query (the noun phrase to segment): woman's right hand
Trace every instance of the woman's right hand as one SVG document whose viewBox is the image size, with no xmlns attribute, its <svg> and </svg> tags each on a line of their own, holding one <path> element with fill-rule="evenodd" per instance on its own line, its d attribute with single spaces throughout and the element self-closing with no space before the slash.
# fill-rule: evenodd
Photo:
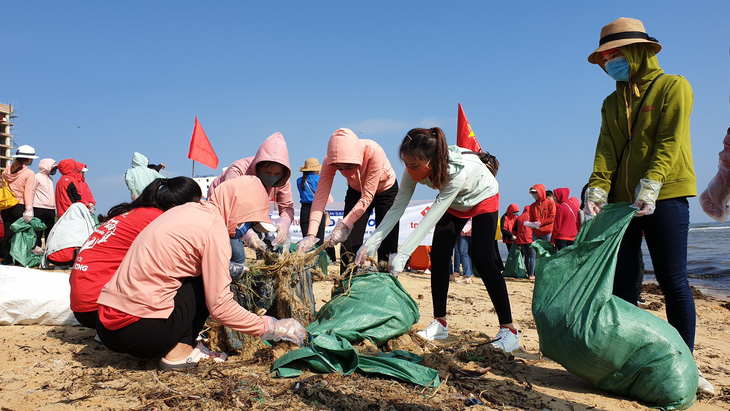
<svg viewBox="0 0 730 411">
<path fill-rule="evenodd" d="M 315 236 L 311 235 L 307 235 L 301 240 L 297 243 L 296 248 L 297 253 L 303 254 L 311 250 L 318 240 Z"/>
<path fill-rule="evenodd" d="M 377 253 L 377 247 L 373 247 L 372 251 L 370 251 L 367 242 L 361 246 L 356 255 L 355 264 L 363 266 L 368 266 L 371 264 L 370 259 L 376 257 Z"/>
<path fill-rule="evenodd" d="M 288 341 L 301 346 L 306 336 L 306 331 L 298 320 L 291 318 L 287 318 L 279 320 L 273 317 L 267 316 L 263 316 L 262 319 L 264 320 L 266 328 L 263 335 L 261 337 L 263 340 Z"/>
</svg>

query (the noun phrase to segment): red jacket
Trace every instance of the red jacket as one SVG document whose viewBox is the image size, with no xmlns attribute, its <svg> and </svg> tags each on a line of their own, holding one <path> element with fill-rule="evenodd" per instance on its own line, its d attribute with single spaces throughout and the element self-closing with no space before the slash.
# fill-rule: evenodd
<svg viewBox="0 0 730 411">
<path fill-rule="evenodd" d="M 509 244 L 513 243 L 512 235 L 513 237 L 514 235 L 512 232 L 516 221 L 518 217 L 519 210 L 519 206 L 516 204 L 510 204 L 507 209 L 505 213 L 501 218 L 502 239 L 505 244 Z"/>
<path fill-rule="evenodd" d="M 78 174 L 78 186 L 77 188 L 82 198 L 81 202 L 88 206 L 91 204 L 96 204 L 95 200 L 87 182 L 86 184 L 84 174 L 80 171 L 86 168 L 86 164 L 76 161 L 76 167 Z"/>
<path fill-rule="evenodd" d="M 55 197 L 57 216 L 60 218 L 71 205 L 76 202 L 81 201 L 81 196 L 79 191 L 78 176 L 79 172 L 76 168 L 76 162 L 72 159 L 63 159 L 58 164 L 58 171 L 63 175 L 56 184 Z"/>
<path fill-rule="evenodd" d="M 551 200 L 547 199 L 545 186 L 542 184 L 537 184 L 530 188 L 537 191 L 539 198 L 530 207 L 530 221 L 540 223 L 540 229 L 533 229 L 533 232 L 538 236 L 542 236 L 550 234 L 553 232 L 553 225 L 556 213 L 556 204 Z"/>
<path fill-rule="evenodd" d="M 579 221 L 578 214 L 578 207 L 576 207 L 573 201 L 569 199 L 570 190 L 567 188 L 558 188 L 554 190 L 556 199 L 558 203 L 552 235 L 551 239 L 558 239 L 571 241 L 575 240 L 578 230 L 577 222 Z"/>
<path fill-rule="evenodd" d="M 530 221 L 530 212 L 531 206 L 527 205 L 524 209 L 523 212 L 516 220 L 512 231 L 516 236 L 515 244 L 519 245 L 530 244 L 533 242 L 532 235 L 532 229 L 524 225 L 524 223 Z"/>
</svg>

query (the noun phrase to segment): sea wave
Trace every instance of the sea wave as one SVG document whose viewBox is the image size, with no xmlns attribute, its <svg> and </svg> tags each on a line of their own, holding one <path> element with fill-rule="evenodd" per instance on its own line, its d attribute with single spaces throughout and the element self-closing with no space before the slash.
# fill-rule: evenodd
<svg viewBox="0 0 730 411">
<path fill-rule="evenodd" d="M 699 227 L 690 227 L 689 230 L 690 232 L 699 231 L 704 231 L 725 230 L 730 230 L 730 226 L 701 226 Z"/>
</svg>

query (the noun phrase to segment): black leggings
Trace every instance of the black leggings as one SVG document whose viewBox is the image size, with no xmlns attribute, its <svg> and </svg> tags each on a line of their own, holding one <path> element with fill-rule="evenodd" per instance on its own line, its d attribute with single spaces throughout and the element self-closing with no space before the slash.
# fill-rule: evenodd
<svg viewBox="0 0 730 411">
<path fill-rule="evenodd" d="M 312 203 L 301 203 L 300 212 L 300 225 L 303 238 L 307 235 L 309 226 L 309 221 L 311 210 Z M 325 224 L 326 222 L 323 214 L 323 216 L 316 237 L 321 241 L 317 244 L 323 244 L 325 237 Z M 325 250 L 329 257 L 331 261 L 336 261 L 336 256 L 334 247 L 327 247 Z"/>
<path fill-rule="evenodd" d="M 77 320 L 82 326 L 93 329 L 96 329 L 98 321 L 98 311 L 94 311 L 86 312 L 72 312 Z"/>
<path fill-rule="evenodd" d="M 45 237 L 48 241 L 48 236 L 51 230 L 55 224 L 55 209 L 51 209 L 41 208 L 34 207 L 34 216 L 38 218 L 45 224 L 47 228 L 42 231 L 36 231 L 37 238 L 36 239 L 36 246 L 41 247 L 42 243 L 42 238 Z"/>
<path fill-rule="evenodd" d="M 472 260 L 472 264 L 476 267 L 487 290 L 501 325 L 512 323 L 511 310 L 508 293 L 505 281 L 495 264 L 495 250 L 493 244 L 496 232 L 498 212 L 476 215 L 472 220 L 472 245 L 469 253 Z M 446 317 L 446 305 L 449 286 L 448 264 L 457 238 L 468 219 L 464 219 L 445 213 L 436 225 L 433 237 L 431 256 L 432 271 L 431 278 L 432 297 L 435 317 Z"/>
<path fill-rule="evenodd" d="M 391 207 L 398 191 L 398 184 L 397 180 L 392 187 L 380 193 L 374 195 L 373 200 L 363 214 L 354 224 L 350 234 L 346 240 L 342 243 L 341 248 L 340 270 L 342 274 L 347 266 L 354 261 L 354 255 L 362 245 L 369 218 L 373 210 L 375 211 L 375 217 L 376 227 L 378 227 L 386 214 Z M 377 252 L 379 261 L 388 261 L 389 255 L 397 252 L 398 246 L 399 225 L 398 222 L 382 242 Z M 354 207 L 361 198 L 361 192 L 348 187 L 346 194 L 343 214 L 346 216 Z M 454 244 L 450 247 L 453 251 Z"/>
<path fill-rule="evenodd" d="M 174 298 L 174 309 L 168 319 L 157 319 L 143 318 L 132 324 L 117 330 L 109 330 L 99 321 L 97 325 L 97 331 L 100 338 L 106 347 L 116 352 L 129 354 L 139 358 L 162 358 L 179 343 L 183 343 L 195 348 L 197 335 L 202 329 L 209 314 L 205 301 L 202 277 L 195 277 L 184 282 Z"/>
<path fill-rule="evenodd" d="M 25 205 L 19 203 L 12 207 L 1 211 L 0 216 L 2 220 L 4 228 L 4 235 L 1 252 L 0 256 L 4 259 L 2 263 L 5 265 L 9 265 L 13 264 L 12 257 L 10 256 L 11 240 L 15 233 L 10 228 L 11 225 L 20 218 L 21 218 L 25 210 Z"/>
</svg>

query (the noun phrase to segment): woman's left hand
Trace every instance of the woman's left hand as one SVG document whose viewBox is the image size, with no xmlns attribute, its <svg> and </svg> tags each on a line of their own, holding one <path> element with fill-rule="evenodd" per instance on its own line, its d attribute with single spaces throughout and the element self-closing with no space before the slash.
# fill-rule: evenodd
<svg viewBox="0 0 730 411">
<path fill-rule="evenodd" d="M 330 247 L 339 244 L 345 240 L 349 235 L 352 229 L 346 225 L 341 219 L 335 227 L 329 236 L 325 239 L 325 243 L 329 243 Z"/>
</svg>

